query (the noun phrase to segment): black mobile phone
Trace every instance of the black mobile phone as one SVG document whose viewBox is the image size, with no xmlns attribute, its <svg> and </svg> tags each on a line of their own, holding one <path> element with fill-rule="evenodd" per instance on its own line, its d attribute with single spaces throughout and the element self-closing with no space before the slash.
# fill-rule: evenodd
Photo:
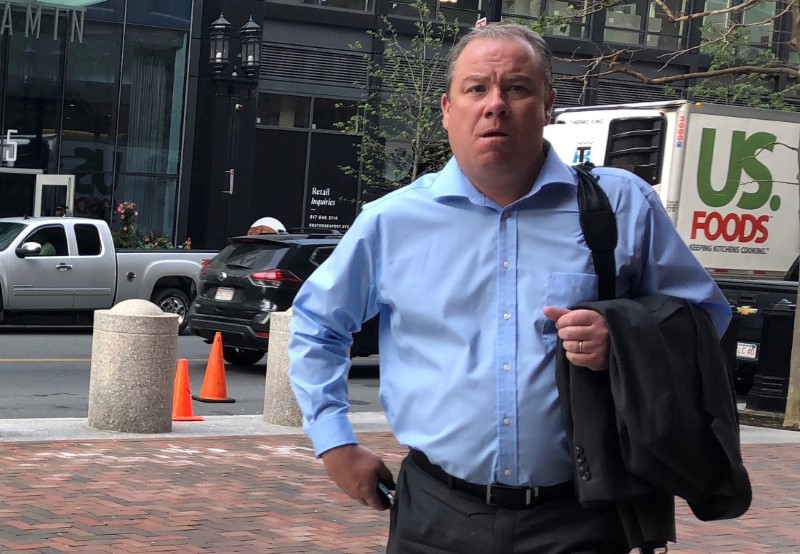
<svg viewBox="0 0 800 554">
<path fill-rule="evenodd" d="M 380 495 L 383 501 L 385 507 L 389 508 L 394 504 L 395 500 L 395 496 L 394 491 L 390 489 L 383 483 L 379 481 L 377 488 Z"/>
</svg>

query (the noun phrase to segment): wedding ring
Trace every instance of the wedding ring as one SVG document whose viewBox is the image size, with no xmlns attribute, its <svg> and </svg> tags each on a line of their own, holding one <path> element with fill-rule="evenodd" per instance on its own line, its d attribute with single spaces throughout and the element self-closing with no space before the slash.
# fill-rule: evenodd
<svg viewBox="0 0 800 554">
<path fill-rule="evenodd" d="M 584 352 L 583 347 L 583 341 L 578 340 L 578 353 L 582 353 L 581 354 Z"/>
</svg>

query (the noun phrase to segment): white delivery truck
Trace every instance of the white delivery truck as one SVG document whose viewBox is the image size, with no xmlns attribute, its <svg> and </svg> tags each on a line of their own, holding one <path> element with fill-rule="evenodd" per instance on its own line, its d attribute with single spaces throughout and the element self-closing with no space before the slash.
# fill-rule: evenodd
<svg viewBox="0 0 800 554">
<path fill-rule="evenodd" d="M 622 167 L 636 173 L 655 188 L 680 234 L 704 266 L 714 276 L 764 279 L 783 278 L 800 253 L 800 231 L 798 173 L 800 138 L 800 113 L 696 103 L 682 100 L 558 109 L 555 113 L 555 122 L 545 128 L 545 137 L 564 161 L 571 164 L 589 161 L 598 166 Z"/>
</svg>

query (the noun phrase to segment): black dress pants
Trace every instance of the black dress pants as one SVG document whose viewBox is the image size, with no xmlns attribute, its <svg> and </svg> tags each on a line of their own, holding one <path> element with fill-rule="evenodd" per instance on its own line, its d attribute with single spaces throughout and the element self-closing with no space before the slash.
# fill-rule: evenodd
<svg viewBox="0 0 800 554">
<path fill-rule="evenodd" d="M 494 507 L 475 497 L 454 489 L 420 469 L 412 460 L 406 458 L 402 464 L 397 481 L 396 501 L 391 510 L 387 554 L 620 554 L 629 552 L 622 527 L 615 508 L 611 504 L 589 509 L 583 508 L 577 500 L 572 498 L 554 499 L 540 505 L 521 510 L 510 510 Z"/>
</svg>

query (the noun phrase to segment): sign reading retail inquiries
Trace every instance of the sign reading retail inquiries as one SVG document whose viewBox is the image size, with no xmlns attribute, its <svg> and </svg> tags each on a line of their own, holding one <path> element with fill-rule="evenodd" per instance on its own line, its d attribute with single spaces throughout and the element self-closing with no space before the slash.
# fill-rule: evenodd
<svg viewBox="0 0 800 554">
<path fill-rule="evenodd" d="M 309 190 L 306 209 L 306 225 L 310 227 L 320 227 L 324 229 L 337 229 L 341 231 L 347 230 L 355 217 L 356 203 L 352 188 L 339 184 L 339 186 L 321 188 L 312 186 Z"/>
<path fill-rule="evenodd" d="M 21 26 L 24 30 L 24 37 L 45 38 L 51 34 L 42 35 L 41 30 L 43 18 L 52 18 L 53 24 L 52 40 L 58 40 L 64 33 L 68 33 L 70 42 L 82 43 L 84 24 L 85 6 L 95 2 L 88 1 L 74 2 L 63 6 L 55 3 L 40 3 L 35 0 L 0 1 L 0 10 L 2 10 L 2 17 L 0 21 L 0 36 L 5 34 L 14 35 L 14 21 L 22 21 L 23 25 L 16 24 L 18 34 Z"/>
</svg>

